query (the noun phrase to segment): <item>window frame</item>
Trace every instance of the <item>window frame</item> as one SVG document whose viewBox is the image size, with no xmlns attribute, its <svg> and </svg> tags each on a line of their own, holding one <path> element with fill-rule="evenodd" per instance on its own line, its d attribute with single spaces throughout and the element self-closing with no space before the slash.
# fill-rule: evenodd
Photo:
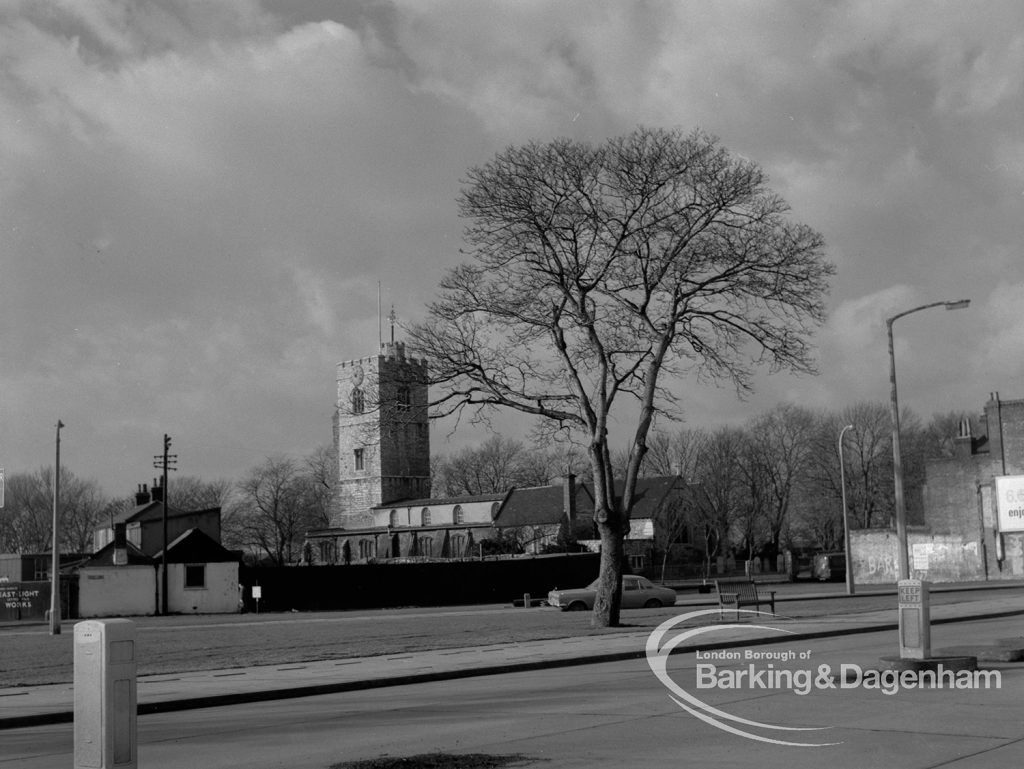
<svg viewBox="0 0 1024 769">
<path fill-rule="evenodd" d="M 207 563 L 187 563 L 182 566 L 184 566 L 183 577 L 183 589 L 188 590 L 207 590 L 206 570 Z M 190 574 L 194 574 L 198 568 L 202 580 L 202 584 L 190 584 Z"/>
</svg>

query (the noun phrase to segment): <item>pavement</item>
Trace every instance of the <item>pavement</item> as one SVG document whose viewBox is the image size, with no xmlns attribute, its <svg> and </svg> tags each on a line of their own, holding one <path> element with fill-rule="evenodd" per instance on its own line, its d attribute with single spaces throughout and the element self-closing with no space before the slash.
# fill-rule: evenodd
<svg viewBox="0 0 1024 769">
<path fill-rule="evenodd" d="M 643 657 L 650 629 L 632 631 L 625 627 L 621 633 L 342 659 L 291 664 L 142 676 L 137 679 L 138 706 L 140 715 L 402 685 L 486 675 L 621 660 Z M 0 688 L 0 730 L 73 721 L 73 688 L 71 683 L 38 686 Z M 819 617 L 792 619 L 785 617 L 785 603 L 779 603 L 777 616 L 770 620 L 770 626 L 787 630 L 786 642 L 896 629 L 896 608 L 850 615 L 842 612 L 842 601 L 815 595 L 828 603 Z M 1024 614 L 1024 601 L 1019 590 L 1006 590 L 996 597 L 939 605 L 931 607 L 931 624 L 960 623 Z M 726 611 L 725 623 L 738 625 L 701 638 L 700 650 L 780 643 L 780 633 L 744 624 L 753 620 L 742 616 L 738 624 Z M 679 613 L 718 606 L 713 600 L 687 600 L 676 605 Z M 680 646 L 675 653 L 692 652 L 697 646 Z M 717 614 L 702 619 L 718 623 Z M 813 596 L 792 596 L 791 601 Z"/>
</svg>

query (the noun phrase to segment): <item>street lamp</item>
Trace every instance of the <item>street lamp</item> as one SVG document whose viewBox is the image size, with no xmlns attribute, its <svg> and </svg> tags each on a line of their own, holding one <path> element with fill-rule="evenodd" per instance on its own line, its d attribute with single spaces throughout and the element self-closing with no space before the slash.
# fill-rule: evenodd
<svg viewBox="0 0 1024 769">
<path fill-rule="evenodd" d="M 59 418 L 56 429 L 55 467 L 53 485 L 52 534 L 51 571 L 51 604 L 49 618 L 49 635 L 57 635 L 61 633 L 60 555 L 60 432 L 65 426 Z"/>
<path fill-rule="evenodd" d="M 843 454 L 843 439 L 846 432 L 853 428 L 852 424 L 844 427 L 839 434 L 838 443 L 838 451 L 840 467 L 841 481 L 842 514 L 844 533 L 844 546 L 846 554 L 846 586 L 848 595 L 853 595 L 855 591 L 853 577 L 853 560 L 851 547 L 845 485 L 845 470 Z"/>
<path fill-rule="evenodd" d="M 970 299 L 936 302 L 923 305 L 900 313 L 887 319 L 888 346 L 890 362 L 891 408 L 891 418 L 893 427 L 894 495 L 898 552 L 898 580 L 910 579 L 906 525 L 906 514 L 904 498 L 900 445 L 900 430 L 893 336 L 893 323 L 898 319 L 916 312 L 935 307 L 944 306 L 946 310 L 956 310 L 968 307 Z"/>
</svg>

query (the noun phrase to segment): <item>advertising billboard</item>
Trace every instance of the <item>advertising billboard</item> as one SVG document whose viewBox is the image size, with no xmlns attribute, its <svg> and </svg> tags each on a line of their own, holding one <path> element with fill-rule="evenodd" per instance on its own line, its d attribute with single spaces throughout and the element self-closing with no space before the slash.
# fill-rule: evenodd
<svg viewBox="0 0 1024 769">
<path fill-rule="evenodd" d="M 995 478 L 996 506 L 998 528 L 1000 532 L 1024 532 L 1024 476 L 1003 476 Z"/>
</svg>

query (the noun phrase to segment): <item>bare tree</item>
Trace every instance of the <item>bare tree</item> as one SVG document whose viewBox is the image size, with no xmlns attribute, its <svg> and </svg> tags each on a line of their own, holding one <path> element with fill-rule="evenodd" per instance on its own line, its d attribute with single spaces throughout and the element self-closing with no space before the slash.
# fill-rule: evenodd
<svg viewBox="0 0 1024 769">
<path fill-rule="evenodd" d="M 758 475 L 759 511 L 764 523 L 766 536 L 764 555 L 774 559 L 781 552 L 783 535 L 789 521 L 790 510 L 808 471 L 809 460 L 813 450 L 812 439 L 815 433 L 815 417 L 811 411 L 789 404 L 782 404 L 754 419 L 749 427 L 750 450 L 748 454 L 750 472 Z"/>
<path fill-rule="evenodd" d="M 742 513 L 745 494 L 741 461 L 746 439 L 742 429 L 726 427 L 718 429 L 707 436 L 697 469 L 697 478 L 706 496 L 706 504 L 697 508 L 697 521 L 704 544 L 704 578 L 710 576 L 710 564 L 719 556 L 724 556 L 729 545 L 731 532 Z"/>
<path fill-rule="evenodd" d="M 225 523 L 226 532 L 231 540 L 263 553 L 276 565 L 283 566 L 298 560 L 305 532 L 316 525 L 323 525 L 316 518 L 317 511 L 312 501 L 310 476 L 302 472 L 299 463 L 286 457 L 277 456 L 269 458 L 251 471 L 237 486 L 238 498 Z"/>
<path fill-rule="evenodd" d="M 678 475 L 690 482 L 697 477 L 701 454 L 708 439 L 707 433 L 703 430 L 683 428 L 671 433 L 652 431 L 648 440 L 648 449 L 642 468 L 643 475 L 650 477 L 655 476 Z"/>
<path fill-rule="evenodd" d="M 433 404 L 435 416 L 471 409 L 477 416 L 492 407 L 508 407 L 577 430 L 586 446 L 593 477 L 595 516 L 601 539 L 601 562 L 593 622 L 597 627 L 618 624 L 623 546 L 651 423 L 658 411 L 674 405 L 661 377 L 688 373 L 732 380 L 738 388 L 749 388 L 752 364 L 765 363 L 799 372 L 812 370 L 808 334 L 824 317 L 823 301 L 832 267 L 823 258 L 823 240 L 816 231 L 787 219 L 788 206 L 768 188 L 765 175 L 755 163 L 731 155 L 709 135 L 642 128 L 598 146 L 566 139 L 509 148 L 482 167 L 471 169 L 459 200 L 461 214 L 470 221 L 464 236 L 473 262 L 455 268 L 441 281 L 442 293 L 423 324 L 412 328 L 412 339 L 431 361 L 433 381 L 443 390 Z M 609 438 L 610 421 L 624 395 L 638 405 L 629 432 L 629 457 L 620 497 L 616 492 Z"/>
<path fill-rule="evenodd" d="M 53 466 L 46 466 L 33 473 L 14 473 L 7 478 L 5 510 L 0 511 L 0 552 L 47 552 L 52 546 L 53 484 Z M 60 531 L 60 549 L 64 552 L 82 553 L 91 551 L 93 531 L 102 519 L 102 513 L 109 501 L 95 481 L 77 477 L 67 466 L 61 466 Z"/>
<path fill-rule="evenodd" d="M 334 498 L 337 479 L 337 461 L 334 449 L 326 446 L 321 446 L 303 459 L 303 469 L 307 484 L 307 505 L 312 528 L 321 528 L 330 526 L 331 518 L 331 510 Z"/>
<path fill-rule="evenodd" d="M 169 480 L 168 503 L 176 509 L 190 511 L 209 509 L 218 507 L 223 509 L 229 506 L 234 490 L 234 483 L 225 479 L 205 481 L 198 477 L 187 476 Z"/>
<path fill-rule="evenodd" d="M 447 457 L 441 456 L 432 460 L 432 466 L 437 465 L 436 478 L 438 485 L 434 492 L 449 496 L 472 495 L 504 492 L 514 486 L 522 485 L 522 473 L 526 452 L 522 443 L 494 435 L 478 446 L 465 448 Z"/>
</svg>

